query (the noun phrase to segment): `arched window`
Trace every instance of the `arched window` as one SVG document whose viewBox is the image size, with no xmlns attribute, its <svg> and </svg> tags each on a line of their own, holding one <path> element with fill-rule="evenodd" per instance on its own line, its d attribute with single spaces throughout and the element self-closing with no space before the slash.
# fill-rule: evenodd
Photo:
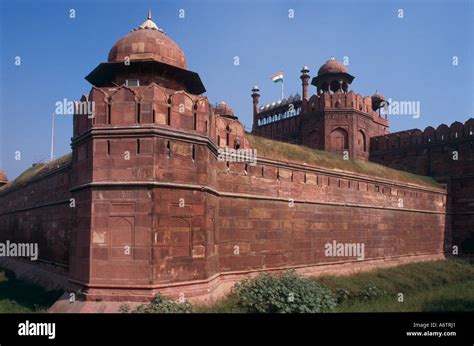
<svg viewBox="0 0 474 346">
<path fill-rule="evenodd" d="M 335 92 L 339 90 L 340 86 L 338 81 L 334 80 L 332 81 L 331 81 L 330 85 L 331 91 Z"/>
<path fill-rule="evenodd" d="M 329 86 L 328 82 L 324 82 L 322 85 L 322 90 L 325 91 L 329 92 Z"/>
<path fill-rule="evenodd" d="M 229 125 L 227 125 L 226 130 L 226 146 L 229 147 L 230 145 L 230 134 L 231 130 Z"/>
<path fill-rule="evenodd" d="M 361 150 L 364 152 L 368 151 L 367 150 L 366 145 L 366 137 L 363 131 L 361 130 L 359 130 L 358 133 L 358 137 L 357 142 L 359 150 Z"/>
<path fill-rule="evenodd" d="M 111 124 L 111 105 L 109 102 L 107 105 L 107 124 Z"/>
<path fill-rule="evenodd" d="M 171 97 L 169 97 L 167 103 L 167 112 L 166 125 L 170 126 L 171 124 L 171 110 L 172 102 Z"/>
</svg>

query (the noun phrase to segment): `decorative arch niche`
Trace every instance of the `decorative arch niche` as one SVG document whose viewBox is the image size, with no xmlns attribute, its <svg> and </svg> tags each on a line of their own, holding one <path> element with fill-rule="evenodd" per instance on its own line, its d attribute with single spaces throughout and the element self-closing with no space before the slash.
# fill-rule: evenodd
<svg viewBox="0 0 474 346">
<path fill-rule="evenodd" d="M 357 141 L 358 147 L 361 151 L 366 152 L 367 150 L 366 136 L 364 132 L 361 130 L 358 131 Z"/>
<path fill-rule="evenodd" d="M 338 127 L 332 131 L 330 136 L 331 148 L 333 150 L 341 151 L 349 148 L 348 143 L 348 133 L 345 129 Z"/>
</svg>

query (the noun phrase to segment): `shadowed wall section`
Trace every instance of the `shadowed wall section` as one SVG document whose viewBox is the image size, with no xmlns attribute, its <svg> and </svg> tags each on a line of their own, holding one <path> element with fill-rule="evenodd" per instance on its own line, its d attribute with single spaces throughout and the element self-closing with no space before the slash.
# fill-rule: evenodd
<svg viewBox="0 0 474 346">
<path fill-rule="evenodd" d="M 449 126 L 442 124 L 436 129 L 428 127 L 423 131 L 416 129 L 398 132 L 383 136 L 371 138 L 371 145 L 370 160 L 386 166 L 419 174 L 432 176 L 442 183 L 447 185 L 449 196 L 447 205 L 448 229 L 446 248 L 448 252 L 453 252 L 453 246 L 457 246 L 460 253 L 474 253 L 474 119 L 470 118 L 465 123 L 455 122 Z"/>
<path fill-rule="evenodd" d="M 70 233 L 72 228 L 73 210 L 70 206 L 70 174 L 71 166 L 69 161 L 60 167 L 50 170 L 24 183 L 20 183 L 4 190 L 0 190 L 0 242 L 4 244 L 7 240 L 18 243 L 37 243 L 39 251 L 39 260 L 50 262 L 61 265 L 67 265 L 69 261 L 70 239 Z"/>
</svg>

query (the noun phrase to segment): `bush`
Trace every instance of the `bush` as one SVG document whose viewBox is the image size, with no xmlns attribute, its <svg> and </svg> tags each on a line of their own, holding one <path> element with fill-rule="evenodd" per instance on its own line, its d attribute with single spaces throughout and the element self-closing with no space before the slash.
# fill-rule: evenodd
<svg viewBox="0 0 474 346">
<path fill-rule="evenodd" d="M 381 297 L 387 293 L 376 286 L 372 284 L 368 284 L 361 289 L 357 296 L 360 300 L 362 300 L 366 301 L 376 299 Z"/>
<path fill-rule="evenodd" d="M 338 304 L 343 303 L 347 301 L 353 297 L 352 293 L 347 289 L 343 288 L 338 288 L 335 293 L 336 295 L 336 299 Z"/>
<path fill-rule="evenodd" d="M 255 278 L 251 279 L 246 279 L 235 285 L 232 291 L 238 299 L 238 305 L 243 308 L 246 312 L 273 313 L 310 313 L 328 311 L 333 311 L 336 305 L 336 301 L 330 290 L 313 280 L 306 279 L 298 275 L 293 271 L 288 271 L 279 275 L 271 275 L 267 273 L 261 274 Z"/>
<path fill-rule="evenodd" d="M 123 304 L 122 306 L 121 304 L 118 310 L 118 312 L 123 313 L 129 313 L 130 311 L 130 306 L 127 304 Z"/>
<path fill-rule="evenodd" d="M 178 303 L 171 299 L 163 296 L 157 293 L 150 304 L 141 304 L 135 309 L 130 312 L 135 313 L 188 313 L 192 312 L 192 306 L 190 302 L 186 301 L 182 303 Z M 128 309 L 126 307 L 122 308 L 121 306 L 120 312 L 128 312 Z"/>
</svg>

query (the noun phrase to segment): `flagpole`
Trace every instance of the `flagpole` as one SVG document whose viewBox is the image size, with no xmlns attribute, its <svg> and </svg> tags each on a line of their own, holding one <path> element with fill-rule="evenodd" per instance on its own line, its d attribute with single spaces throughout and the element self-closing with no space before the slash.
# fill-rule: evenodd
<svg viewBox="0 0 474 346">
<path fill-rule="evenodd" d="M 51 141 L 51 146 L 50 161 L 53 161 L 54 155 L 54 132 L 55 118 L 55 114 L 53 111 L 52 118 L 52 124 Z"/>
<path fill-rule="evenodd" d="M 283 81 L 282 79 L 281 86 L 281 100 L 285 99 L 284 98 L 284 92 Z"/>
</svg>

